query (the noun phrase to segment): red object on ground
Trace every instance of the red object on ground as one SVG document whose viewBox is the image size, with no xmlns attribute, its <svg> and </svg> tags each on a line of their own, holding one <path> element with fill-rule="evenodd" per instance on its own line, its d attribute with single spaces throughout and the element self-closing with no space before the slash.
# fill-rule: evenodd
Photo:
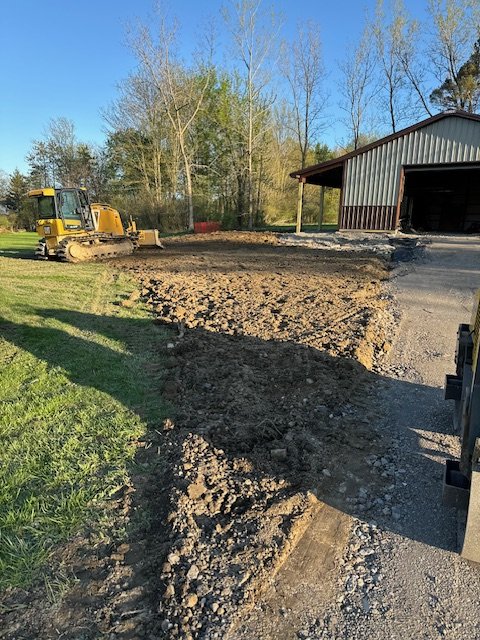
<svg viewBox="0 0 480 640">
<path fill-rule="evenodd" d="M 205 233 L 210 233 L 215 232 L 220 230 L 220 222 L 195 222 L 194 225 L 194 234 Z"/>
</svg>

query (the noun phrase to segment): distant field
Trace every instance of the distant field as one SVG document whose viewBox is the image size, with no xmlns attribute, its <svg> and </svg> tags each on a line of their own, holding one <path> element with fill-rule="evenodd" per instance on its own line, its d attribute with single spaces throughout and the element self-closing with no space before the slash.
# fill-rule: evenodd
<svg viewBox="0 0 480 640">
<path fill-rule="evenodd" d="M 165 406 L 159 394 L 159 378 L 166 337 L 164 331 L 154 325 L 141 304 L 131 309 L 117 305 L 135 286 L 127 277 L 105 264 L 72 265 L 29 259 L 37 240 L 36 233 L 0 234 L 0 436 L 2 443 L 0 457 L 0 587 L 28 584 L 47 560 L 51 549 L 88 524 L 99 535 L 109 527 L 108 517 L 102 511 L 106 499 L 127 480 L 135 451 L 134 441 L 151 427 L 157 426 L 165 415 Z M 152 358 L 157 364 L 157 373 L 149 373 Z"/>
</svg>

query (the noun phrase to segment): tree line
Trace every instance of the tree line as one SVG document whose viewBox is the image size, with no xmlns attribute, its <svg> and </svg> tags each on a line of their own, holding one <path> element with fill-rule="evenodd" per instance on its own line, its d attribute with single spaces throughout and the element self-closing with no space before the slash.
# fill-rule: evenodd
<svg viewBox="0 0 480 640">
<path fill-rule="evenodd" d="M 339 53 L 340 60 L 334 69 L 325 67 L 321 39 L 321 24 L 313 21 L 299 23 L 291 40 L 281 40 L 282 17 L 260 0 L 230 0 L 222 12 L 221 22 L 223 55 L 229 62 L 219 62 L 222 52 L 212 26 L 200 36 L 195 49 L 185 60 L 180 53 L 183 35 L 177 21 L 159 10 L 151 26 L 139 25 L 129 33 L 129 42 L 137 63 L 135 70 L 121 83 L 116 100 L 103 111 L 107 132 L 104 145 L 93 145 L 77 139 L 74 123 L 63 117 L 50 121 L 42 137 L 34 141 L 28 155 L 28 176 L 16 171 L 10 176 L 0 175 L 0 196 L 6 208 L 17 213 L 17 225 L 29 226 L 35 217 L 25 198 L 26 189 L 47 186 L 87 186 L 94 200 L 108 201 L 122 212 L 134 214 L 142 225 L 158 227 L 163 230 L 191 229 L 195 220 L 221 220 L 224 226 L 252 228 L 267 223 L 293 222 L 296 194 L 296 183 L 289 178 L 290 171 L 327 160 L 444 109 L 453 108 L 477 113 L 480 107 L 480 7 L 476 0 L 428 0 L 427 18 L 423 23 L 410 17 L 402 0 L 377 0 L 373 14 L 367 15 L 359 38 Z M 318 210 L 318 193 L 314 188 L 305 190 L 304 219 L 314 223 Z M 338 208 L 338 192 L 327 190 L 325 221 L 335 221 Z M 323 142 L 326 131 L 342 123 L 345 137 L 332 149 Z"/>
</svg>

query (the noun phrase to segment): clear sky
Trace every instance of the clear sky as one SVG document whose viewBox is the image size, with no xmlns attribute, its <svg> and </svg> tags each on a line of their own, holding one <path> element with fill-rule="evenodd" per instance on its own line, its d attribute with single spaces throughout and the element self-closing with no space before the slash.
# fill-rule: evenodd
<svg viewBox="0 0 480 640">
<path fill-rule="evenodd" d="M 79 140 L 100 143 L 104 140 L 105 128 L 101 112 L 115 98 L 117 85 L 135 66 L 135 61 L 126 43 L 126 31 L 139 19 L 143 22 L 152 21 L 154 0 L 3 0 L 0 7 L 0 79 L 0 168 L 9 173 L 17 167 L 22 171 L 27 171 L 25 158 L 33 139 L 41 137 L 50 119 L 62 116 L 74 121 Z M 336 61 L 340 59 L 346 46 L 360 34 L 366 9 L 373 9 L 376 0 L 296 0 L 277 0 L 272 3 L 265 0 L 266 5 L 273 4 L 284 16 L 284 36 L 292 35 L 298 20 L 313 19 L 320 24 L 326 66 L 334 75 Z M 199 26 L 212 16 L 218 16 L 220 26 L 220 8 L 226 0 L 171 0 L 163 2 L 179 19 L 182 28 L 184 48 L 188 52 Z M 407 7 L 417 15 L 422 10 L 427 0 L 406 0 Z M 335 125 L 327 134 L 327 142 L 333 143 L 341 137 L 341 131 Z"/>
</svg>

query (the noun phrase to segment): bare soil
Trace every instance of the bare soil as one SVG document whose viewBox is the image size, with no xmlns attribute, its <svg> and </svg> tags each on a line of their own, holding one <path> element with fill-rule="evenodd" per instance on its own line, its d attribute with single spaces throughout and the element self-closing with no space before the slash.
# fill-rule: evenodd
<svg viewBox="0 0 480 640">
<path fill-rule="evenodd" d="M 327 602 L 334 592 L 337 563 L 343 552 L 354 510 L 352 497 L 367 486 L 372 493 L 387 480 L 364 462 L 368 456 L 381 456 L 386 446 L 376 429 L 377 414 L 369 398 L 380 380 L 371 367 L 390 349 L 387 330 L 390 312 L 380 283 L 388 277 L 388 265 L 376 257 L 280 245 L 274 234 L 223 233 L 168 240 L 165 251 L 146 251 L 114 262 L 139 280 L 139 294 L 123 302 L 134 305 L 138 297 L 150 306 L 154 321 L 172 329 L 165 355 L 167 370 L 162 393 L 172 402 L 172 416 L 162 425 L 154 425 L 140 445 L 130 484 L 106 506 L 117 513 L 118 528 L 127 530 L 120 544 L 114 531 L 108 541 L 96 541 L 86 532 L 59 551 L 50 565 L 65 576 L 63 592 L 50 602 L 43 584 L 27 592 L 13 591 L 4 597 L 0 638 L 235 638 L 296 638 L 295 615 L 302 618 L 312 597 Z M 248 610 L 263 601 L 264 619 L 248 619 Z M 285 607 L 293 611 L 286 624 L 282 611 Z"/>
</svg>

